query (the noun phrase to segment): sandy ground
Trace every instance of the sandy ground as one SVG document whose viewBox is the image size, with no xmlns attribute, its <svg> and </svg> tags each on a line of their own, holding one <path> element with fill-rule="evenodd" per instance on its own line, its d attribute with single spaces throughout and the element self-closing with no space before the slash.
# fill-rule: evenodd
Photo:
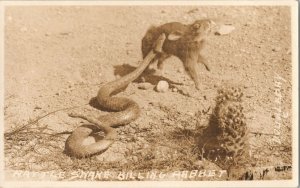
<svg viewBox="0 0 300 188">
<path fill-rule="evenodd" d="M 290 9 L 286 7 L 241 7 L 227 6 L 177 7 L 165 6 L 137 7 L 133 6 L 121 7 L 51 7 L 10 7 L 5 10 L 5 132 L 8 133 L 23 125 L 30 124 L 5 139 L 5 170 L 19 170 L 40 171 L 51 170 L 58 171 L 124 169 L 141 170 L 162 169 L 166 171 L 189 169 L 209 168 L 218 169 L 212 162 L 201 160 L 185 147 L 187 142 L 193 142 L 193 138 L 187 132 L 196 132 L 199 118 L 198 113 L 203 111 L 200 126 L 206 126 L 215 103 L 218 88 L 223 85 L 239 85 L 244 91 L 244 104 L 248 126 L 252 133 L 250 139 L 253 157 L 258 167 L 279 165 L 292 163 L 291 135 L 292 131 L 291 114 L 291 94 L 292 90 L 291 75 L 292 71 L 291 56 L 291 36 Z M 218 23 L 234 25 L 235 30 L 228 35 L 211 35 L 204 51 L 212 70 L 208 72 L 203 66 L 198 66 L 202 83 L 201 90 L 196 90 L 192 81 L 183 70 L 182 64 L 175 56 L 167 60 L 164 77 L 146 74 L 146 81 L 152 83 L 153 87 L 161 80 L 165 80 L 178 91 L 157 92 L 153 89 L 144 90 L 138 89 L 139 80 L 129 85 L 125 91 L 119 94 L 135 100 L 142 110 L 140 118 L 126 126 L 118 128 L 118 140 L 103 154 L 87 159 L 72 159 L 63 153 L 65 140 L 73 130 L 85 121 L 69 117 L 68 111 L 83 111 L 95 116 L 105 113 L 90 105 L 86 105 L 97 93 L 100 86 L 132 71 L 141 59 L 141 40 L 147 29 L 152 25 L 159 25 L 167 22 L 176 21 L 187 23 L 206 17 L 215 19 Z M 60 110 L 52 113 L 36 122 L 34 120 L 56 110 Z M 281 179 L 286 177 L 274 175 L 269 179 Z M 275 135 L 280 134 L 276 138 L 281 142 L 274 142 Z M 82 106 L 74 109 L 63 109 L 76 106 Z M 280 108 L 279 118 L 275 107 Z M 276 122 L 280 121 L 280 127 L 276 126 Z M 56 133 L 67 133 L 58 135 L 52 136 Z"/>
</svg>

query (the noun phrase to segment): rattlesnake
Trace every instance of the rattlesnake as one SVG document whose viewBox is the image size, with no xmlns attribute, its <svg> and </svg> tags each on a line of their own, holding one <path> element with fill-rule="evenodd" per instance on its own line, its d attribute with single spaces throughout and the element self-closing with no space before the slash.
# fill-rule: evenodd
<svg viewBox="0 0 300 188">
<path fill-rule="evenodd" d="M 140 110 L 138 104 L 134 101 L 130 99 L 122 97 L 112 97 L 111 95 L 116 92 L 125 87 L 131 82 L 141 75 L 141 74 L 155 57 L 157 52 L 161 52 L 163 44 L 166 38 L 165 34 L 161 34 L 158 38 L 155 44 L 154 49 L 150 51 L 138 68 L 129 74 L 121 78 L 114 81 L 108 83 L 99 89 L 97 97 L 98 103 L 103 107 L 110 110 L 115 111 L 106 115 L 103 115 L 98 118 L 94 118 L 81 113 L 70 113 L 69 116 L 74 117 L 82 118 L 86 120 L 95 125 L 96 126 L 90 125 L 91 126 L 83 125 L 75 129 L 72 133 L 68 138 L 65 144 L 65 152 L 71 156 L 80 158 L 103 152 L 113 143 L 117 136 L 116 131 L 112 127 L 120 126 L 121 125 L 125 125 L 137 119 L 140 114 Z M 105 138 L 89 145 L 84 145 L 84 140 L 90 135 L 94 132 L 102 130 L 106 134 Z"/>
</svg>

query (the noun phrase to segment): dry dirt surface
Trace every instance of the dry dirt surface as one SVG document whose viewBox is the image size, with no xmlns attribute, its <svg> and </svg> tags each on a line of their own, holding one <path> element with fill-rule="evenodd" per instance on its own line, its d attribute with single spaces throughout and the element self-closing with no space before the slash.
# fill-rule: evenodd
<svg viewBox="0 0 300 188">
<path fill-rule="evenodd" d="M 197 148 L 197 131 L 209 124 L 209 120 L 214 108 L 218 89 L 222 86 L 240 86 L 244 92 L 243 101 L 244 110 L 250 132 L 251 159 L 253 168 L 268 169 L 268 176 L 264 177 L 258 174 L 261 179 L 291 179 L 291 170 L 275 171 L 275 167 L 292 164 L 292 108 L 291 17 L 290 7 L 281 6 L 113 6 L 39 6 L 15 7 L 5 7 L 5 167 L 7 178 L 28 180 L 41 179 L 62 180 L 188 180 L 227 180 L 227 176 L 222 174 L 222 169 L 215 160 L 201 157 L 201 148 Z M 94 116 L 109 113 L 98 109 L 93 100 L 99 89 L 103 84 L 126 75 L 137 67 L 142 59 L 141 40 L 150 26 L 175 21 L 189 24 L 200 18 L 212 18 L 219 24 L 233 25 L 235 29 L 228 35 L 210 35 L 204 54 L 212 69 L 208 72 L 202 64 L 198 68 L 202 82 L 201 90 L 196 90 L 194 84 L 185 72 L 179 59 L 175 57 L 166 60 L 165 73 L 160 77 L 148 71 L 117 95 L 132 99 L 138 103 L 141 109 L 141 115 L 137 120 L 125 126 L 116 128 L 118 137 L 114 144 L 102 154 L 82 159 L 76 159 L 64 154 L 65 141 L 74 129 L 87 121 L 67 116 L 69 112 L 83 112 Z M 155 87 L 160 80 L 168 81 L 170 88 L 165 92 L 156 92 Z M 140 82 L 149 82 L 154 86 L 147 89 L 138 89 Z M 167 175 L 159 177 L 153 175 L 154 171 L 162 172 Z M 193 169 L 197 176 L 189 176 Z M 139 177 L 134 174 L 138 172 L 145 173 Z M 102 175 L 109 170 L 109 177 Z M 122 175 L 113 175 L 120 172 L 127 173 Z M 130 177 L 127 171 L 134 173 Z"/>
</svg>

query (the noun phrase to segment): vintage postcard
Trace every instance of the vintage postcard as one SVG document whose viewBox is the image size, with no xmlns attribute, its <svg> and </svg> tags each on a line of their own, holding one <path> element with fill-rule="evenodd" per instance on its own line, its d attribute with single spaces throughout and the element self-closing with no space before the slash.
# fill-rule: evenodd
<svg viewBox="0 0 300 188">
<path fill-rule="evenodd" d="M 297 1 L 66 1 L 1 1 L 1 93 L 3 100 L 1 104 L 1 136 L 2 140 L 1 181 L 0 187 L 183 187 L 296 187 L 298 183 L 298 86 L 298 6 Z"/>
</svg>

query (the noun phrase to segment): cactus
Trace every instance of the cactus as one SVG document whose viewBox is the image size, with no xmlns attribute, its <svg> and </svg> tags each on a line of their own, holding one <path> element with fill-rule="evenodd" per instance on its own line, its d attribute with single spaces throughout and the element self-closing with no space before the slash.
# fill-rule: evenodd
<svg viewBox="0 0 300 188">
<path fill-rule="evenodd" d="M 228 175 L 234 179 L 239 179 L 244 176 L 245 172 L 243 170 L 251 165 L 250 160 L 251 156 L 248 138 L 248 129 L 243 109 L 242 101 L 243 93 L 241 89 L 237 87 L 223 87 L 218 90 L 218 94 L 216 98 L 216 105 L 210 118 L 209 125 L 203 130 L 201 136 L 197 139 L 202 152 L 201 156 L 210 160 L 228 172 Z"/>
<path fill-rule="evenodd" d="M 220 144 L 221 149 L 225 150 L 228 156 L 233 158 L 235 160 L 239 156 L 244 155 L 246 150 L 248 149 L 247 145 L 248 141 L 248 131 L 245 116 L 243 112 L 242 99 L 243 93 L 240 88 L 233 87 L 229 88 L 223 88 L 218 91 L 218 95 L 216 99 L 215 115 L 217 122 L 216 128 L 218 131 L 217 139 Z"/>
</svg>

